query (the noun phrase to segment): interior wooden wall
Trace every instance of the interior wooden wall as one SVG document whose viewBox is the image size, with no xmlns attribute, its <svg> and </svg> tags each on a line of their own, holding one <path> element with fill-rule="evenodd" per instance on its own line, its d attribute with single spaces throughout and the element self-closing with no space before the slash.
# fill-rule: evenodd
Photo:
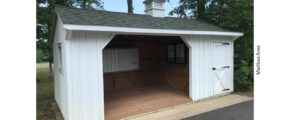
<svg viewBox="0 0 290 120">
<path fill-rule="evenodd" d="M 167 63 L 166 59 L 167 53 L 165 44 L 161 44 L 149 42 L 139 42 L 134 45 L 139 49 L 139 70 L 130 71 L 126 71 L 110 73 L 104 73 L 104 85 L 105 91 L 109 91 L 113 90 L 144 85 L 151 84 L 160 84 L 172 86 L 172 87 L 184 90 L 188 90 L 189 76 L 189 71 L 188 64 L 173 64 Z"/>
</svg>

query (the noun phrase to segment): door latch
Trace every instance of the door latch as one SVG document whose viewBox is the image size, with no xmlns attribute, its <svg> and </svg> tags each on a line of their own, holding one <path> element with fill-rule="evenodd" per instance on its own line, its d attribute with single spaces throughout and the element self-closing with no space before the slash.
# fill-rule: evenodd
<svg viewBox="0 0 290 120">
<path fill-rule="evenodd" d="M 221 68 L 230 68 L 230 66 L 224 66 Z"/>
<path fill-rule="evenodd" d="M 229 68 L 231 67 L 229 66 L 225 66 L 221 67 L 222 69 Z M 212 70 L 217 70 L 217 68 L 215 67 L 213 67 Z"/>
<path fill-rule="evenodd" d="M 227 89 L 223 89 L 222 91 L 229 91 L 230 89 L 228 87 Z"/>
</svg>

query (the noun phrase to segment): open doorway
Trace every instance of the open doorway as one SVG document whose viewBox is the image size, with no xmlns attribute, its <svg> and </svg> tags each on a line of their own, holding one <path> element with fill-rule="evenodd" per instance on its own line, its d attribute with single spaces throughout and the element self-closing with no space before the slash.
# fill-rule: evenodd
<svg viewBox="0 0 290 120">
<path fill-rule="evenodd" d="M 114 120 L 136 115 L 157 110 L 174 106 L 190 102 L 189 93 L 189 71 L 188 52 L 188 48 L 179 36 L 158 36 L 136 35 L 116 35 L 110 43 L 103 49 L 103 59 L 105 102 L 105 120 Z"/>
</svg>

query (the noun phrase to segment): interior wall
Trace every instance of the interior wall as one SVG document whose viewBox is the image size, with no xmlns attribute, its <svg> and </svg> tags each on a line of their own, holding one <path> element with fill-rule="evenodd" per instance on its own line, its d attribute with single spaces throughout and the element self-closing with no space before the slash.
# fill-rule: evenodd
<svg viewBox="0 0 290 120">
<path fill-rule="evenodd" d="M 109 91 L 113 90 L 144 85 L 153 84 L 159 84 L 168 85 L 172 87 L 188 91 L 189 78 L 189 74 L 188 64 L 175 64 L 167 63 L 167 44 L 163 44 L 151 42 L 136 42 L 134 46 L 139 49 L 139 70 L 127 71 L 104 73 L 104 87 L 105 91 Z"/>
</svg>

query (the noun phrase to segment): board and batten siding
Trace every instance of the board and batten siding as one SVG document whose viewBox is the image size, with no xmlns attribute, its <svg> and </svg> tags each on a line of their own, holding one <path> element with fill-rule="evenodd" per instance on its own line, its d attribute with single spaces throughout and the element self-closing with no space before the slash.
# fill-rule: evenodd
<svg viewBox="0 0 290 120">
<path fill-rule="evenodd" d="M 194 101 L 197 101 L 203 99 L 213 97 L 218 95 L 214 93 L 214 89 L 215 83 L 213 80 L 214 75 L 212 69 L 213 65 L 213 61 L 214 59 L 212 53 L 212 43 L 215 42 L 223 42 L 225 41 L 230 43 L 233 45 L 233 39 L 232 37 L 220 36 L 205 36 L 199 35 L 201 36 L 194 35 L 196 36 L 182 36 L 183 41 L 185 42 L 189 49 L 189 94 L 190 98 Z M 230 87 L 231 93 L 233 90 L 233 76 L 231 76 L 231 83 L 227 83 L 231 85 Z M 231 67 L 230 68 L 231 74 L 233 74 L 233 60 L 229 63 Z M 233 46 L 232 45 L 231 47 L 232 54 L 233 56 Z"/>
<path fill-rule="evenodd" d="M 104 99 L 103 76 L 103 66 L 102 51 L 105 46 L 110 42 L 114 35 L 107 33 L 90 32 L 80 31 L 73 31 L 69 40 L 66 41 L 68 54 L 67 57 L 67 77 L 69 81 L 68 84 L 69 98 L 68 96 L 69 112 L 69 120 L 104 120 Z"/>
<path fill-rule="evenodd" d="M 66 31 L 63 27 L 61 21 L 58 19 L 56 23 L 55 33 L 53 43 L 53 55 L 54 63 L 53 67 L 54 77 L 54 91 L 55 99 L 65 119 L 68 119 L 68 94 L 67 87 L 68 83 L 66 74 L 67 70 L 67 64 L 65 61 L 67 60 L 66 56 L 67 51 L 65 48 L 66 46 L 65 41 L 66 43 L 65 37 Z M 58 47 L 59 43 L 61 46 L 61 56 Z M 59 57 L 62 56 L 62 58 Z M 62 62 L 59 61 L 62 60 Z M 62 64 L 62 65 L 59 64 L 63 63 Z"/>
<path fill-rule="evenodd" d="M 64 29 L 60 20 L 58 18 L 55 32 L 53 46 L 54 60 L 55 94 L 55 98 L 63 115 L 66 120 L 104 120 L 104 104 L 103 71 L 104 73 L 103 63 L 109 64 L 103 61 L 103 49 L 115 35 L 111 33 L 86 31 L 68 31 Z M 230 50 L 233 58 L 233 38 L 231 37 L 221 36 L 190 35 L 186 36 L 181 36 L 189 49 L 189 95 L 192 100 L 196 101 L 218 95 L 214 93 L 215 84 L 213 80 L 214 75 L 212 70 L 214 57 L 213 57 L 212 47 L 213 42 L 228 42 L 232 45 Z M 231 93 L 233 90 L 233 60 L 229 61 L 231 76 L 230 87 Z M 62 48 L 62 66 L 60 71 L 60 54 L 58 50 L 58 44 L 61 44 Z M 121 66 L 122 70 L 127 66 Z M 131 59 L 136 59 L 133 55 Z M 131 63 L 128 60 L 126 64 Z M 129 56 L 122 56 L 125 58 Z M 135 68 L 136 66 L 129 67 Z"/>
</svg>

